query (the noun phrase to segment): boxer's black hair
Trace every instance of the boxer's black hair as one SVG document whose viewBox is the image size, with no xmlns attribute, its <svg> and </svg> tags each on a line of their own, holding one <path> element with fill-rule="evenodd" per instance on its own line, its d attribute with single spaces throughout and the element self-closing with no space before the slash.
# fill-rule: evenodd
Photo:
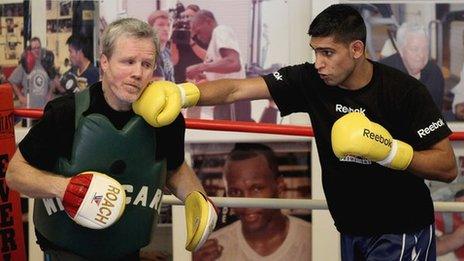
<svg viewBox="0 0 464 261">
<path fill-rule="evenodd" d="M 315 19 L 311 23 L 309 27 L 308 34 L 314 37 L 334 37 L 335 41 L 348 44 L 354 40 L 361 40 L 365 46 L 366 38 L 366 27 L 363 18 L 356 9 L 349 5 L 343 4 L 336 4 L 330 6 L 317 15 Z"/>
<path fill-rule="evenodd" d="M 281 175 L 278 169 L 278 159 L 274 151 L 270 147 L 263 144 L 257 143 L 236 143 L 234 147 L 231 151 L 227 157 L 227 160 L 237 161 L 242 160 L 253 158 L 262 155 L 266 158 L 269 167 L 274 174 L 275 179 Z"/>
</svg>

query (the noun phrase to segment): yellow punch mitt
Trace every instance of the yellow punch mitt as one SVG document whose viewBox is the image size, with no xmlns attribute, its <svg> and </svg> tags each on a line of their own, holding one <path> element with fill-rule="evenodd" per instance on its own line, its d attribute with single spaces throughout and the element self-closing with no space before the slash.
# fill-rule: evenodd
<svg viewBox="0 0 464 261">
<path fill-rule="evenodd" d="M 178 85 L 172 82 L 166 81 L 156 81 L 149 84 L 139 98 L 139 99 L 132 104 L 133 111 L 142 117 L 151 125 L 155 127 L 162 127 L 171 124 L 176 119 L 180 112 L 181 108 L 193 106 L 198 102 L 200 95 L 198 88 L 193 83 L 185 83 Z"/>
<path fill-rule="evenodd" d="M 195 251 L 201 247 L 209 236 L 213 230 L 216 224 L 217 218 L 217 213 L 215 207 L 208 197 L 198 191 L 192 191 L 187 197 L 185 201 L 185 212 L 187 231 L 186 249 L 189 251 Z"/>
<path fill-rule="evenodd" d="M 408 144 L 399 140 L 394 139 L 391 135 L 385 128 L 378 124 L 370 121 L 364 114 L 357 112 L 353 112 L 345 115 L 336 121 L 332 128 L 331 134 L 332 148 L 335 154 L 339 158 L 343 158 L 349 155 L 354 156 L 360 156 L 392 169 L 403 170 L 408 167 L 413 157 L 413 148 Z"/>
</svg>

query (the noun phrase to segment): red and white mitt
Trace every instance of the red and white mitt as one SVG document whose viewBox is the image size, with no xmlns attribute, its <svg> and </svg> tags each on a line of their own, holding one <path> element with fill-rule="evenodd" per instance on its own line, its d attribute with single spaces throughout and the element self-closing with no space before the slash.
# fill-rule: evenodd
<svg viewBox="0 0 464 261">
<path fill-rule="evenodd" d="M 96 172 L 88 171 L 72 177 L 67 186 L 63 199 L 63 205 L 67 214 L 78 224 L 91 229 L 103 229 L 108 227 L 115 223 L 121 216 L 124 211 L 125 205 L 125 190 L 119 182 L 112 178 L 104 174 Z"/>
</svg>

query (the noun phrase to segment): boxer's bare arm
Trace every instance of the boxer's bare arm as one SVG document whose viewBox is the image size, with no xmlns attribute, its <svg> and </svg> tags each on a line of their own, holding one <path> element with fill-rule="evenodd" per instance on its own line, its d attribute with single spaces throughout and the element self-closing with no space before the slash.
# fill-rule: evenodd
<svg viewBox="0 0 464 261">
<path fill-rule="evenodd" d="M 184 202 L 188 194 L 193 191 L 199 191 L 206 194 L 202 186 L 200 181 L 194 172 L 191 167 L 184 162 L 179 168 L 172 173 L 169 174 L 169 178 L 167 181 L 167 186 L 173 194 Z"/>
</svg>

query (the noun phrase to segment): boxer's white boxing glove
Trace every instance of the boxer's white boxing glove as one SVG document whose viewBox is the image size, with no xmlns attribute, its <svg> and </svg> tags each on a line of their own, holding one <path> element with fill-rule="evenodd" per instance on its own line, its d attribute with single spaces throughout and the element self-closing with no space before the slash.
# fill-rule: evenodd
<svg viewBox="0 0 464 261">
<path fill-rule="evenodd" d="M 151 125 L 155 127 L 160 127 L 165 126 L 173 122 L 177 117 L 181 109 L 196 105 L 200 97 L 200 93 L 197 87 L 191 83 L 185 83 L 177 85 L 175 83 L 167 81 L 155 81 L 148 85 L 137 101 L 132 104 L 134 112 L 142 117 Z"/>
<path fill-rule="evenodd" d="M 214 205 L 208 197 L 202 193 L 198 191 L 193 191 L 186 197 L 185 204 L 185 211 L 187 231 L 186 249 L 189 251 L 196 251 L 204 244 L 206 240 L 214 229 L 217 219 L 217 211 Z"/>
<path fill-rule="evenodd" d="M 357 112 L 353 112 L 347 114 L 336 121 L 332 128 L 331 134 L 332 148 L 335 154 L 339 158 L 343 158 L 349 155 L 363 157 L 369 160 L 374 161 L 382 165 L 393 169 L 402 170 L 406 169 L 409 165 L 413 156 L 413 148 L 408 144 L 399 140 L 394 139 L 386 129 L 380 125 L 369 120 L 364 114 Z"/>
<path fill-rule="evenodd" d="M 80 174 L 71 178 L 67 186 L 63 199 L 63 205 L 68 216 L 78 224 L 93 229 L 103 229 L 108 227 L 115 223 L 121 216 L 125 207 L 125 191 L 121 184 L 113 178 L 101 173 L 88 171 Z"/>
</svg>

